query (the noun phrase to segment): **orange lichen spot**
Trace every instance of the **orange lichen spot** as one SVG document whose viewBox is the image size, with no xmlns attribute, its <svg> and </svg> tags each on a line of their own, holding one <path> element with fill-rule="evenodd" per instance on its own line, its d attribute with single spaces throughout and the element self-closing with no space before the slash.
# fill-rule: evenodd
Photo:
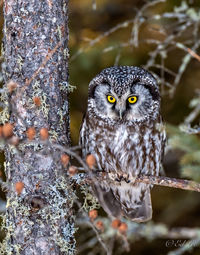
<svg viewBox="0 0 200 255">
<path fill-rule="evenodd" d="M 36 132 L 34 127 L 32 127 L 28 128 L 28 130 L 26 132 L 26 134 L 29 140 L 33 140 L 35 136 Z"/>
<path fill-rule="evenodd" d="M 11 82 L 10 80 L 7 84 L 7 86 L 9 93 L 11 93 L 16 89 L 17 85 L 17 83 L 11 80 Z"/>
<path fill-rule="evenodd" d="M 127 224 L 122 222 L 118 228 L 119 232 L 122 234 L 126 234 L 126 233 L 128 229 L 128 228 Z"/>
<path fill-rule="evenodd" d="M 44 128 L 40 129 L 40 136 L 42 140 L 46 140 L 48 138 L 49 134 L 48 133 L 48 129 L 47 128 Z"/>
<path fill-rule="evenodd" d="M 96 163 L 96 159 L 95 159 L 94 155 L 91 154 L 86 157 L 86 162 L 89 167 L 89 168 L 93 168 L 94 167 Z"/>
<path fill-rule="evenodd" d="M 39 97 L 34 97 L 33 100 L 35 105 L 39 107 L 41 105 L 41 101 Z"/>
<path fill-rule="evenodd" d="M 70 158 L 67 154 L 62 154 L 61 157 L 61 161 L 64 167 L 66 167 L 68 165 Z"/>
<path fill-rule="evenodd" d="M 98 214 L 97 210 L 93 209 L 95 210 L 90 210 L 89 213 L 89 217 L 91 221 L 92 221 L 97 218 Z"/>
<path fill-rule="evenodd" d="M 7 123 L 3 125 L 2 129 L 2 133 L 5 138 L 11 137 L 13 134 L 13 125 L 11 123 Z"/>
<path fill-rule="evenodd" d="M 77 172 L 77 167 L 73 166 L 70 166 L 68 170 L 68 172 L 70 176 L 74 176 Z"/>
<path fill-rule="evenodd" d="M 112 228 L 117 229 L 118 229 L 121 224 L 121 221 L 118 219 L 114 219 L 116 220 L 113 220 L 111 224 Z"/>
<path fill-rule="evenodd" d="M 18 194 L 19 195 L 20 195 L 24 187 L 24 183 L 22 182 L 17 182 L 15 185 L 15 189 Z"/>
<path fill-rule="evenodd" d="M 104 225 L 102 221 L 97 221 L 95 225 L 97 229 L 103 232 L 104 230 Z"/>
</svg>

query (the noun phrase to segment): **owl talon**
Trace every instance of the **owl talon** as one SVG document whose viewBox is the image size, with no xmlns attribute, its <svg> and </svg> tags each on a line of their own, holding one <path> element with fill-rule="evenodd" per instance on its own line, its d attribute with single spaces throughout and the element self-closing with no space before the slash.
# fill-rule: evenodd
<svg viewBox="0 0 200 255">
<path fill-rule="evenodd" d="M 123 179 L 123 175 L 121 175 L 117 174 L 117 178 L 114 179 L 118 182 L 121 182 Z"/>
<path fill-rule="evenodd" d="M 123 174 L 123 179 L 126 183 L 130 183 L 129 176 L 129 174 Z"/>
<path fill-rule="evenodd" d="M 127 183 L 130 183 L 129 176 L 129 174 L 123 174 L 119 175 L 118 173 L 117 178 L 115 178 L 115 181 L 119 182 L 124 181 Z"/>
</svg>

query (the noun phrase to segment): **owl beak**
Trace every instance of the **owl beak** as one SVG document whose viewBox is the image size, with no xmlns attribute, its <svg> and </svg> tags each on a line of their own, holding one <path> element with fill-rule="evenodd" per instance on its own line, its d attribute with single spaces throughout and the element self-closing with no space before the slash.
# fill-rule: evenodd
<svg viewBox="0 0 200 255">
<path fill-rule="evenodd" d="M 122 109 L 121 108 L 118 112 L 119 118 L 122 119 L 125 113 L 126 112 Z"/>
<path fill-rule="evenodd" d="M 120 120 L 122 120 L 124 115 L 125 115 L 126 109 L 123 104 L 120 104 L 119 102 L 119 104 L 115 106 L 115 111 L 118 116 Z"/>
<path fill-rule="evenodd" d="M 123 111 L 121 110 L 119 110 L 119 116 L 121 120 L 123 116 Z"/>
</svg>

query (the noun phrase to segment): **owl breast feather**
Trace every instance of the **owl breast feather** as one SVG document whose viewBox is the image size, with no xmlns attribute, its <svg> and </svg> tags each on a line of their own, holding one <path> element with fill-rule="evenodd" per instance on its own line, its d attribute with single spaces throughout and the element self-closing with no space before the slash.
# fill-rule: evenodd
<svg viewBox="0 0 200 255">
<path fill-rule="evenodd" d="M 151 174 L 158 175 L 159 173 L 162 149 L 162 144 L 160 134 L 153 123 L 149 123 L 149 125 L 143 125 L 145 126 L 137 125 L 132 126 L 120 125 L 106 128 L 106 126 L 102 127 L 98 127 L 97 125 L 91 125 L 91 123 L 87 126 L 85 122 L 84 134 L 87 144 L 84 149 L 85 155 L 89 154 L 93 154 L 96 158 L 98 169 L 108 172 L 115 172 L 120 173 L 120 172 L 128 174 L 131 176 L 135 176 L 139 174 Z"/>
</svg>

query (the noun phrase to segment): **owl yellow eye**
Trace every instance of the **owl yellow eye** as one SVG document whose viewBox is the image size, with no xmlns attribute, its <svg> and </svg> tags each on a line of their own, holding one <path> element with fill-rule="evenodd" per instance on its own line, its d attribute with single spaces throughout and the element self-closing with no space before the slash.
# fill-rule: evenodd
<svg viewBox="0 0 200 255">
<path fill-rule="evenodd" d="M 137 96 L 132 96 L 128 98 L 128 102 L 131 104 L 132 104 L 136 103 L 138 99 Z"/>
<path fill-rule="evenodd" d="M 111 103 L 115 103 L 116 99 L 112 96 L 108 95 L 107 98 L 108 102 Z"/>
</svg>

